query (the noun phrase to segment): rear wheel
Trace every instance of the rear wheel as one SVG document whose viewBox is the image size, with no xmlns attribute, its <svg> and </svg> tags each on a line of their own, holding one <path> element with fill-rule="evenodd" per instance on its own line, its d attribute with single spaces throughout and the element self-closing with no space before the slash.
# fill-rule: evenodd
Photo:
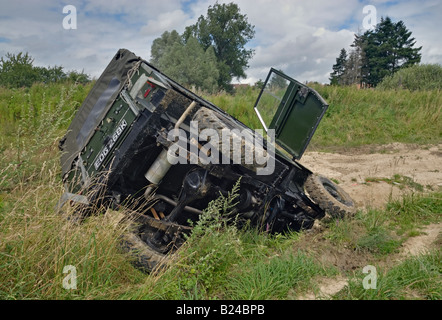
<svg viewBox="0 0 442 320">
<path fill-rule="evenodd" d="M 357 211 L 353 200 L 344 190 L 329 179 L 324 176 L 315 174 L 311 174 L 306 180 L 305 184 L 305 188 L 312 200 L 333 217 L 338 218 L 350 217 Z"/>
<path fill-rule="evenodd" d="M 155 270 L 162 265 L 163 262 L 167 259 L 167 255 L 158 252 L 144 242 L 136 231 L 128 232 L 124 234 L 121 240 L 121 246 L 124 251 L 132 258 L 131 261 L 134 266 L 140 270 L 147 273 L 151 272 Z"/>
<path fill-rule="evenodd" d="M 132 211 L 131 218 L 133 221 L 127 232 L 122 236 L 121 243 L 122 248 L 132 259 L 132 264 L 139 269 L 147 273 L 160 269 L 165 266 L 166 261 L 168 261 L 177 249 L 185 242 L 185 238 L 184 234 L 190 234 L 191 228 L 161 219 L 158 220 L 147 215 L 142 215 Z"/>
</svg>

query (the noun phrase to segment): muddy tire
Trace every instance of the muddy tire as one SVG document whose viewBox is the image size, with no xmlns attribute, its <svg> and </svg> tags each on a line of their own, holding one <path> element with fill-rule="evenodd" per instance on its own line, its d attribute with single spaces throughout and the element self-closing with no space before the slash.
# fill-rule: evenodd
<svg viewBox="0 0 442 320">
<path fill-rule="evenodd" d="M 121 247 L 124 252 L 128 253 L 131 259 L 131 263 L 138 269 L 144 272 L 149 273 L 158 269 L 161 267 L 167 258 L 167 255 L 159 253 L 144 242 L 136 232 L 128 232 L 123 235 L 120 243 Z"/>
<path fill-rule="evenodd" d="M 257 163 L 255 157 L 253 157 L 252 161 L 246 161 L 246 155 L 255 154 L 254 137 L 252 131 L 242 131 L 243 128 L 237 126 L 232 120 L 225 117 L 221 114 L 218 114 L 208 108 L 202 107 L 194 114 L 193 120 L 198 122 L 199 133 L 204 129 L 212 129 L 216 131 L 220 139 L 214 147 L 218 149 L 219 153 L 223 151 L 222 146 L 223 129 L 230 129 L 228 130 L 237 129 L 243 132 L 240 134 L 246 134 L 248 139 L 242 139 L 242 136 L 238 135 L 235 133 L 231 132 L 232 136 L 230 138 L 230 150 L 223 154 L 225 156 L 234 162 L 234 149 L 238 146 L 233 145 L 235 140 L 240 141 L 240 153 L 241 159 L 235 159 L 236 160 L 240 160 L 241 166 L 253 171 L 256 171 L 257 168 L 263 167 L 266 165 Z M 263 149 L 263 157 L 267 157 L 267 151 Z M 254 163 L 247 163 L 252 162 Z"/>
<path fill-rule="evenodd" d="M 356 211 L 356 208 L 353 200 L 343 189 L 324 176 L 315 174 L 311 174 L 306 180 L 305 184 L 305 188 L 310 197 L 317 205 L 331 216 L 335 218 L 344 218 L 353 216 Z"/>
</svg>

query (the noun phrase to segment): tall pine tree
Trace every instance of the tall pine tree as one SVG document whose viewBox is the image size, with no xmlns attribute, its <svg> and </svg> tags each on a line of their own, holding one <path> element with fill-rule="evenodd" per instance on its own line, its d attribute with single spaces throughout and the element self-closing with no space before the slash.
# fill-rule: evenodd
<svg viewBox="0 0 442 320">
<path fill-rule="evenodd" d="M 415 48 L 416 40 L 411 35 L 412 33 L 406 27 L 402 21 L 395 23 L 388 17 L 381 18 L 381 22 L 373 30 L 369 30 L 362 34 L 355 34 L 355 38 L 344 67 L 340 66 L 340 61 L 341 55 L 337 58 L 337 62 L 333 67 L 333 72 L 330 79 L 331 84 L 358 84 L 372 86 L 376 86 L 385 76 L 393 74 L 402 68 L 417 64 L 421 61 L 421 56 L 420 52 L 422 47 Z M 343 70 L 342 74 L 339 73 Z"/>
<path fill-rule="evenodd" d="M 340 52 L 340 54 L 338 58 L 336 58 L 336 65 L 335 63 L 332 67 L 333 71 L 330 75 L 330 79 L 329 77 L 330 83 L 332 85 L 341 85 L 345 83 L 343 83 L 343 79 L 342 77 L 345 71 L 345 68 L 347 60 L 347 52 L 343 47 Z"/>
<path fill-rule="evenodd" d="M 394 74 L 399 69 L 419 63 L 421 59 L 420 51 L 423 47 L 413 48 L 416 42 L 415 38 L 411 37 L 411 32 L 407 29 L 402 21 L 396 23 L 392 22 L 390 17 L 381 18 L 381 22 L 377 25 L 375 29 L 367 31 L 363 34 L 360 40 L 363 43 L 365 56 L 363 68 L 367 71 L 364 75 L 363 80 L 370 85 L 375 86 L 386 76 Z"/>
</svg>

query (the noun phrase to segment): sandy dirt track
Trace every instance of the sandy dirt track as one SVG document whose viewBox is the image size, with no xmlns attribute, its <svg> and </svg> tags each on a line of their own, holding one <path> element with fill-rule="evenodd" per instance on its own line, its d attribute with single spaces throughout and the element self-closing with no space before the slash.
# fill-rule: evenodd
<svg viewBox="0 0 442 320">
<path fill-rule="evenodd" d="M 400 184 L 382 181 L 383 178 L 391 178 L 395 175 L 406 177 L 424 187 L 423 191 L 435 191 L 442 187 L 442 144 L 437 145 L 421 146 L 394 143 L 389 145 L 377 146 L 367 146 L 330 153 L 307 151 L 299 162 L 317 174 L 321 174 L 338 181 L 340 186 L 353 198 L 359 209 L 376 208 L 383 208 L 390 199 L 398 199 L 408 193 L 417 192 L 411 183 Z M 442 223 L 435 223 L 422 228 L 420 235 L 407 239 L 402 245 L 399 252 L 392 255 L 383 263 L 385 267 L 394 265 L 409 257 L 419 255 L 440 244 L 437 239 L 442 231 Z M 358 255 L 352 250 L 345 248 L 329 248 L 321 238 L 313 234 L 309 241 L 316 240 L 318 248 L 320 261 L 330 263 L 343 270 L 359 270 L 365 265 L 373 263 L 368 256 Z M 295 298 L 303 300 L 328 299 L 348 285 L 349 279 L 340 275 L 334 278 L 319 277 L 317 280 L 318 286 L 317 290 Z"/>
<path fill-rule="evenodd" d="M 384 181 L 374 182 L 366 182 L 370 178 L 391 178 L 395 175 L 406 177 L 424 187 L 424 191 L 437 190 L 442 187 L 442 144 L 423 146 L 395 143 L 381 146 L 367 146 L 340 151 L 336 153 L 313 152 L 307 151 L 299 162 L 314 172 L 338 181 L 340 186 L 354 199 L 358 208 L 382 208 L 390 199 L 397 199 L 408 193 L 416 191 L 417 190 L 408 184 L 388 183 Z"/>
</svg>

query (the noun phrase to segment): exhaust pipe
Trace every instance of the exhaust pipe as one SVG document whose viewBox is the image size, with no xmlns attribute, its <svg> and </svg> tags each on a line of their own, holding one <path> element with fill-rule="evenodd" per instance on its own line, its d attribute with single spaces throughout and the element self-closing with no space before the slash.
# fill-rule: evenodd
<svg viewBox="0 0 442 320">
<path fill-rule="evenodd" d="M 169 170 L 172 165 L 168 161 L 167 157 L 168 149 L 163 149 L 161 153 L 153 163 L 145 174 L 145 178 L 154 185 L 157 186 Z M 178 120 L 173 128 L 177 130 L 188 115 L 193 109 L 196 105 L 196 101 L 192 101 L 192 102 Z M 146 199 L 152 191 L 155 186 L 151 186 L 146 189 L 145 194 Z"/>
<path fill-rule="evenodd" d="M 145 174 L 145 178 L 150 182 L 155 185 L 158 185 L 159 183 L 168 171 L 172 165 L 168 160 L 167 157 L 168 150 L 164 149 L 163 149 L 160 154 L 153 163 Z"/>
</svg>

